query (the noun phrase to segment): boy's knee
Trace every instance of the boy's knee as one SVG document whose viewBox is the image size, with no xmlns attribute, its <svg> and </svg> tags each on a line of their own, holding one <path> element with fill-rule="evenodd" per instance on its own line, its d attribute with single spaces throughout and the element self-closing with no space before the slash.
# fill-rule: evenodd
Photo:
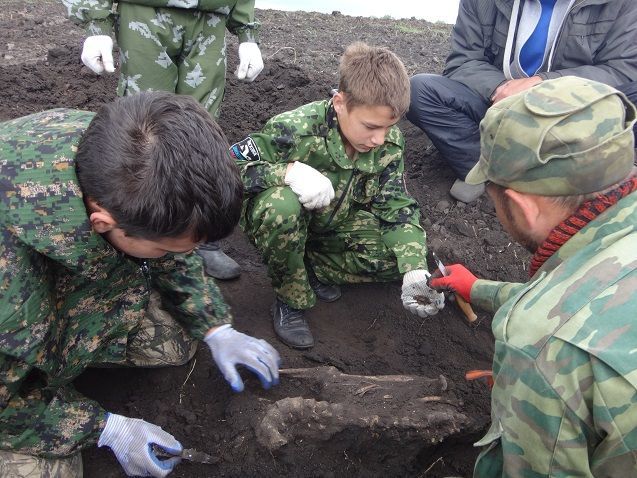
<svg viewBox="0 0 637 478">
<path fill-rule="evenodd" d="M 274 227 L 278 224 L 291 220 L 298 220 L 302 211 L 302 206 L 299 201 L 297 195 L 288 187 L 274 187 L 262 193 L 254 199 L 255 205 L 253 212 L 253 216 L 260 221 L 262 225 Z"/>
</svg>

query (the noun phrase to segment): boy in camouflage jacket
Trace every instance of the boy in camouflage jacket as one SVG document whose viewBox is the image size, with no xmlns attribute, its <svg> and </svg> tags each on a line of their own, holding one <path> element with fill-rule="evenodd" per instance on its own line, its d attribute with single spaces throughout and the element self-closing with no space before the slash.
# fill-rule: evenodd
<svg viewBox="0 0 637 478">
<path fill-rule="evenodd" d="M 492 392 L 491 429 L 477 445 L 484 446 L 475 468 L 474 477 L 517 476 L 637 476 L 637 426 L 637 358 L 634 352 L 637 337 L 637 178 L 634 163 L 634 140 L 635 108 L 621 92 L 601 83 L 572 76 L 543 82 L 533 88 L 500 101 L 488 111 L 481 125 L 481 153 L 479 162 L 468 174 L 467 181 L 474 184 L 485 183 L 505 230 L 533 253 L 529 282 L 523 284 L 479 280 L 461 265 L 451 265 L 449 277 L 431 279 L 432 287 L 452 289 L 475 304 L 495 313 L 492 326 L 495 337 L 494 384 Z"/>
<path fill-rule="evenodd" d="M 107 412 L 98 404 L 76 393 L 71 383 L 86 367 L 99 365 L 148 366 L 182 365 L 195 353 L 195 338 L 207 342 L 215 362 L 236 392 L 244 387 L 235 367 L 241 363 L 255 372 L 267 388 L 278 381 L 278 354 L 267 344 L 232 329 L 232 316 L 213 280 L 204 275 L 200 256 L 189 253 L 202 239 L 219 239 L 230 233 L 239 218 L 242 197 L 240 177 L 233 161 L 228 157 L 225 136 L 208 114 L 193 98 L 165 93 L 144 93 L 119 100 L 96 113 L 63 109 L 47 111 L 0 124 L 0 237 L 0 471 L 11 476 L 81 476 L 80 449 L 95 444 L 111 448 L 128 475 L 166 476 L 179 460 L 158 461 L 148 445 L 151 441 L 178 454 L 182 445 L 171 435 L 147 422 Z"/>
<path fill-rule="evenodd" d="M 280 339 L 290 347 L 309 348 L 315 342 L 302 313 L 314 305 L 316 300 L 333 301 L 341 297 L 337 284 L 396 280 L 403 277 L 403 302 L 407 308 L 421 316 L 437 313 L 444 303 L 441 295 L 428 288 L 425 233 L 419 223 L 420 213 L 417 204 L 406 192 L 403 179 L 403 136 L 395 125 L 406 110 L 409 102 L 409 82 L 403 63 L 390 51 L 357 43 L 348 47 L 341 60 L 339 90 L 330 101 L 315 102 L 272 118 L 260 133 L 253 134 L 232 146 L 231 151 L 242 171 L 245 196 L 242 226 L 262 255 L 267 266 L 276 294 L 273 310 L 274 329 Z"/>
</svg>

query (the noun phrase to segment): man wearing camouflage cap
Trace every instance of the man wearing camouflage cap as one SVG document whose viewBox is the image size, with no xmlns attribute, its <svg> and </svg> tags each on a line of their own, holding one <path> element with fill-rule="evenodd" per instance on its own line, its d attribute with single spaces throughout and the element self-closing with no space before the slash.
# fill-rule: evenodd
<svg viewBox="0 0 637 478">
<path fill-rule="evenodd" d="M 634 163 L 634 139 L 635 107 L 617 90 L 595 81 L 572 77 L 550 80 L 498 103 L 489 110 L 481 124 L 481 157 L 466 179 L 473 184 L 485 183 L 502 225 L 519 242 L 533 252 L 529 282 L 509 283 L 478 279 L 461 264 L 449 266 L 450 276 L 430 280 L 433 287 L 453 290 L 468 301 L 495 313 L 492 326 L 495 337 L 494 376 L 491 429 L 477 444 L 485 447 L 475 466 L 475 477 L 512 476 L 637 476 L 637 403 L 636 356 L 637 332 L 637 178 Z"/>
</svg>

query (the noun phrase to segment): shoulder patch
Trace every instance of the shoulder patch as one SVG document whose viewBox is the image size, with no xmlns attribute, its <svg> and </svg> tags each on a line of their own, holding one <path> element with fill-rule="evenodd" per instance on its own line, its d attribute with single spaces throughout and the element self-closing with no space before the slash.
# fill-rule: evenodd
<svg viewBox="0 0 637 478">
<path fill-rule="evenodd" d="M 256 161 L 260 160 L 260 154 L 257 145 L 251 137 L 248 137 L 234 144 L 230 148 L 230 153 L 233 158 L 237 160 Z"/>
</svg>

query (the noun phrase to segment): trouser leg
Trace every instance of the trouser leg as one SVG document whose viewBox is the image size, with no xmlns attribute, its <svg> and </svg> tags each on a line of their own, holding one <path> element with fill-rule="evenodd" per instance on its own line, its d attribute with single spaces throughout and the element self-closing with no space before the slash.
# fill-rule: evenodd
<svg viewBox="0 0 637 478">
<path fill-rule="evenodd" d="M 374 282 L 385 282 L 397 280 L 401 278 L 396 258 L 392 251 L 386 247 L 382 240 L 379 220 L 370 213 L 363 211 L 358 211 L 336 229 L 325 234 L 319 234 L 311 233 L 307 241 L 306 251 L 307 257 L 317 276 L 321 282 L 336 284 Z"/>
<path fill-rule="evenodd" d="M 186 331 L 167 311 L 162 308 L 160 296 L 157 292 L 152 292 L 147 311 L 138 329 L 129 335 L 126 351 L 126 361 L 125 365 L 141 367 L 157 367 L 182 365 L 188 362 L 196 352 L 198 343 Z"/>
<path fill-rule="evenodd" d="M 219 109 L 224 95 L 226 66 L 225 19 L 223 15 L 177 8 L 157 8 L 125 2 L 119 2 L 119 23 L 117 38 L 120 50 L 121 75 L 117 93 L 122 96 L 142 91 L 167 91 L 191 96 L 203 105 L 213 117 L 218 117 Z"/>
<path fill-rule="evenodd" d="M 261 254 L 266 265 L 276 294 L 285 303 L 296 309 L 309 309 L 316 303 L 316 297 L 309 283 L 304 261 L 309 213 L 303 209 L 295 193 L 288 187 L 273 187 L 250 199 L 246 211 L 243 226 L 245 232 Z"/>
<path fill-rule="evenodd" d="M 64 458 L 47 458 L 21 454 L 5 450 L 0 450 L 0 475 L 4 478 L 82 478 L 83 474 L 83 468 L 81 454 L 76 454 L 70 457 Z"/>
<path fill-rule="evenodd" d="M 479 124 L 491 103 L 462 83 L 439 75 L 420 74 L 411 77 L 411 99 L 407 119 L 424 131 L 445 160 L 460 179 L 464 179 L 472 167 L 478 162 L 480 150 L 480 141 Z"/>
</svg>

